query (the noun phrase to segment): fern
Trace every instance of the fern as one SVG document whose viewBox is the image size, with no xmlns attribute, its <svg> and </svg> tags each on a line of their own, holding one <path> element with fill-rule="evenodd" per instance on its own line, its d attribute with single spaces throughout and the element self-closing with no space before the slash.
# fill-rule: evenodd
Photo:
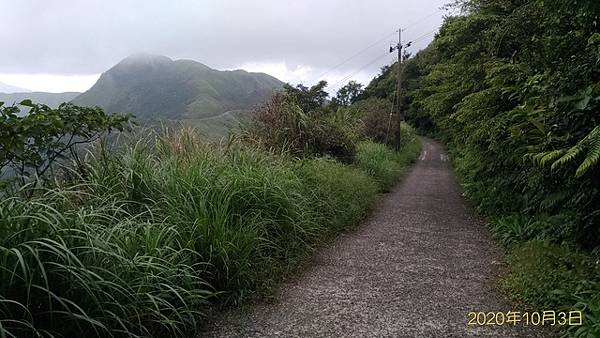
<svg viewBox="0 0 600 338">
<path fill-rule="evenodd" d="M 597 164 L 600 157 L 600 126 L 597 126 L 583 139 L 588 141 L 586 143 L 588 149 L 588 153 L 586 157 L 576 171 L 576 177 L 580 177 L 591 168 Z"/>
<path fill-rule="evenodd" d="M 586 156 L 576 170 L 575 177 L 581 177 L 599 162 L 600 158 L 600 126 L 596 126 L 591 132 L 572 147 L 544 152 L 528 156 L 536 163 L 542 166 L 552 163 L 551 166 L 551 170 L 556 170 L 571 162 L 581 154 L 586 151 Z"/>
<path fill-rule="evenodd" d="M 533 159 L 535 163 L 539 165 L 544 166 L 548 163 L 554 161 L 565 153 L 565 149 L 559 149 L 557 150 L 556 150 L 534 154 L 532 156 L 528 156 Z"/>
<path fill-rule="evenodd" d="M 572 161 L 583 151 L 585 147 L 583 143 L 581 141 L 576 144 L 576 145 L 572 147 L 567 149 L 566 152 L 551 165 L 551 170 L 555 170 L 563 166 Z"/>
</svg>

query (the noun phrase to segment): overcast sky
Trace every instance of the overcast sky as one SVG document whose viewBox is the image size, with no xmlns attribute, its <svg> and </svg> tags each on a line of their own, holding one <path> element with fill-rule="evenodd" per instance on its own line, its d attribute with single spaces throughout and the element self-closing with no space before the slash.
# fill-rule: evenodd
<svg viewBox="0 0 600 338">
<path fill-rule="evenodd" d="M 407 27 L 402 33 L 404 42 L 416 40 L 409 51 L 414 53 L 428 44 L 446 12 L 439 9 L 449 0 L 304 0 L 300 1 L 266 0 L 176 0 L 0 0 L 0 40 L 3 46 L 0 55 L 0 82 L 33 90 L 54 92 L 87 90 L 95 82 L 99 75 L 128 55 L 141 52 L 165 55 L 175 59 L 192 59 L 217 69 L 243 69 L 268 73 L 286 82 L 311 84 L 324 77 L 332 86 L 331 91 L 352 79 L 367 83 L 378 71 L 380 67 L 391 62 L 394 54 L 386 53 L 389 47 L 397 38 L 397 27 Z"/>
</svg>

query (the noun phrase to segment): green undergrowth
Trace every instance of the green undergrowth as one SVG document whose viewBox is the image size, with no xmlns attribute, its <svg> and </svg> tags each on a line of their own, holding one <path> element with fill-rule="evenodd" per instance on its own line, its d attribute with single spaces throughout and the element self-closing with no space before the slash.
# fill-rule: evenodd
<svg viewBox="0 0 600 338">
<path fill-rule="evenodd" d="M 414 138 L 398 154 L 368 142 L 359 146 L 357 164 L 345 164 L 326 158 L 294 159 L 285 155 L 274 155 L 233 143 L 219 146 L 202 143 L 192 131 L 182 131 L 174 134 L 138 136 L 118 147 L 100 146 L 89 158 L 82 173 L 72 173 L 67 181 L 57 183 L 51 188 L 37 189 L 32 197 L 18 193 L 0 201 L 0 336 L 15 337 L 44 336 L 186 336 L 202 327 L 208 309 L 238 303 L 249 297 L 264 294 L 301 265 L 302 261 L 326 238 L 355 225 L 365 216 L 380 190 L 393 184 L 403 169 L 417 156 L 418 146 Z"/>
<path fill-rule="evenodd" d="M 355 165 L 357 166 L 373 177 L 382 191 L 388 191 L 404 172 L 408 165 L 416 160 L 420 152 L 420 144 L 417 140 L 414 131 L 407 125 L 403 123 L 402 130 L 402 140 L 405 145 L 400 151 L 396 152 L 383 144 L 368 141 L 358 144 L 355 159 Z"/>
<path fill-rule="evenodd" d="M 510 273 L 501 283 L 516 300 L 525 302 L 531 311 L 553 310 L 566 312 L 580 310 L 584 312 L 584 318 L 581 326 L 560 326 L 554 327 L 562 337 L 600 337 L 600 251 L 583 248 L 577 239 L 582 230 L 577 228 L 578 214 L 567 208 L 558 213 L 549 213 L 533 209 L 528 212 L 519 212 L 511 211 L 511 206 L 520 203 L 526 198 L 505 184 L 502 177 L 490 177 L 484 178 L 476 174 L 477 162 L 472 154 L 466 148 L 459 151 L 452 149 L 453 161 L 466 193 L 488 219 L 492 236 L 503 245 L 507 252 Z"/>
<path fill-rule="evenodd" d="M 510 252 L 508 261 L 512 272 L 503 283 L 516 298 L 526 300 L 531 306 L 537 310 L 551 309 L 566 312 L 577 310 L 583 311 L 584 317 L 581 326 L 564 326 L 560 328 L 562 336 L 589 337 L 600 337 L 600 255 L 590 255 L 564 245 L 560 245 L 546 241 L 532 240 L 515 246 Z"/>
</svg>

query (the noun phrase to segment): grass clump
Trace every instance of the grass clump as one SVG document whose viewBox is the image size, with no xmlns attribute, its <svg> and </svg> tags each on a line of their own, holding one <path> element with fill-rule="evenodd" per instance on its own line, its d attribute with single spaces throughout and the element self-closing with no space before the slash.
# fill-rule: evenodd
<svg viewBox="0 0 600 338">
<path fill-rule="evenodd" d="M 391 149 L 383 144 L 370 141 L 364 141 L 358 144 L 355 160 L 355 165 L 364 171 L 376 181 L 381 191 L 388 191 L 404 172 L 408 165 L 416 160 L 420 151 L 420 145 L 409 126 L 403 125 L 402 139 L 404 145 L 399 152 L 395 152 Z"/>
<path fill-rule="evenodd" d="M 134 215 L 129 212 L 124 201 L 112 194 L 94 195 L 92 185 L 48 190 L 39 196 L 29 200 L 18 197 L 5 198 L 0 203 L 0 330 L 3 335 L 16 337 L 64 335 L 93 336 L 121 335 L 134 336 L 148 336 L 156 334 L 176 336 L 196 326 L 200 308 L 206 304 L 213 291 L 197 273 L 199 260 L 198 254 L 185 246 L 185 241 L 179 229 L 152 214 L 150 210 Z"/>
<path fill-rule="evenodd" d="M 326 224 L 328 229 L 335 232 L 355 224 L 365 216 L 376 195 L 378 188 L 377 184 L 368 174 L 348 165 L 341 165 L 337 162 L 329 159 L 317 159 L 315 160 L 304 160 L 297 168 L 297 172 L 303 179 L 303 187 L 311 197 L 310 202 L 313 210 L 318 210 L 321 218 L 319 223 Z"/>
<path fill-rule="evenodd" d="M 111 146 L 103 144 L 88 158 L 79 174 L 71 173 L 69 181 L 59 181 L 52 187 L 4 196 L 0 202 L 0 336 L 16 337 L 39 336 L 184 336 L 199 329 L 208 307 L 234 304 L 250 296 L 263 294 L 297 268 L 308 254 L 326 238 L 355 224 L 365 216 L 380 187 L 372 174 L 356 166 L 322 158 L 294 159 L 285 154 L 276 155 L 235 143 L 216 145 L 204 144 L 192 130 L 184 130 L 174 133 L 153 133 Z"/>
</svg>

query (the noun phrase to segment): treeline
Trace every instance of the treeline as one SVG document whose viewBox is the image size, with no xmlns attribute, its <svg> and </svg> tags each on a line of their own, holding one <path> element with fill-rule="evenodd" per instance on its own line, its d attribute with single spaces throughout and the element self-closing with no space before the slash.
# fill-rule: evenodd
<svg viewBox="0 0 600 338">
<path fill-rule="evenodd" d="M 600 2 L 593 0 L 570 1 L 514 0 L 461 0 L 453 4 L 462 14 L 447 18 L 430 46 L 402 64 L 403 91 L 400 102 L 408 120 L 422 131 L 436 136 L 448 143 L 456 169 L 469 196 L 491 220 L 493 234 L 511 251 L 512 273 L 506 283 L 516 296 L 524 299 L 537 308 L 580 308 L 587 312 L 583 327 L 571 327 L 567 333 L 579 336 L 597 337 L 600 332 L 600 230 Z M 398 66 L 383 68 L 381 75 L 366 88 L 365 95 L 391 99 Z"/>
<path fill-rule="evenodd" d="M 351 103 L 349 99 L 333 104 L 326 103 L 325 82 L 311 88 L 289 86 L 255 111 L 255 119 L 238 134 L 217 144 L 206 143 L 194 129 L 147 130 L 128 125 L 129 116 L 108 115 L 100 109 L 64 104 L 55 109 L 25 101 L 19 106 L 0 106 L 0 254 L 0 337 L 169 337 L 194 336 L 202 328 L 209 310 L 266 294 L 270 289 L 299 267 L 318 245 L 337 233 L 356 225 L 367 213 L 378 192 L 388 189 L 417 156 L 420 149 L 411 128 L 403 126 L 404 145 L 398 153 L 377 142 L 379 135 L 362 122 L 390 108 Z"/>
</svg>

